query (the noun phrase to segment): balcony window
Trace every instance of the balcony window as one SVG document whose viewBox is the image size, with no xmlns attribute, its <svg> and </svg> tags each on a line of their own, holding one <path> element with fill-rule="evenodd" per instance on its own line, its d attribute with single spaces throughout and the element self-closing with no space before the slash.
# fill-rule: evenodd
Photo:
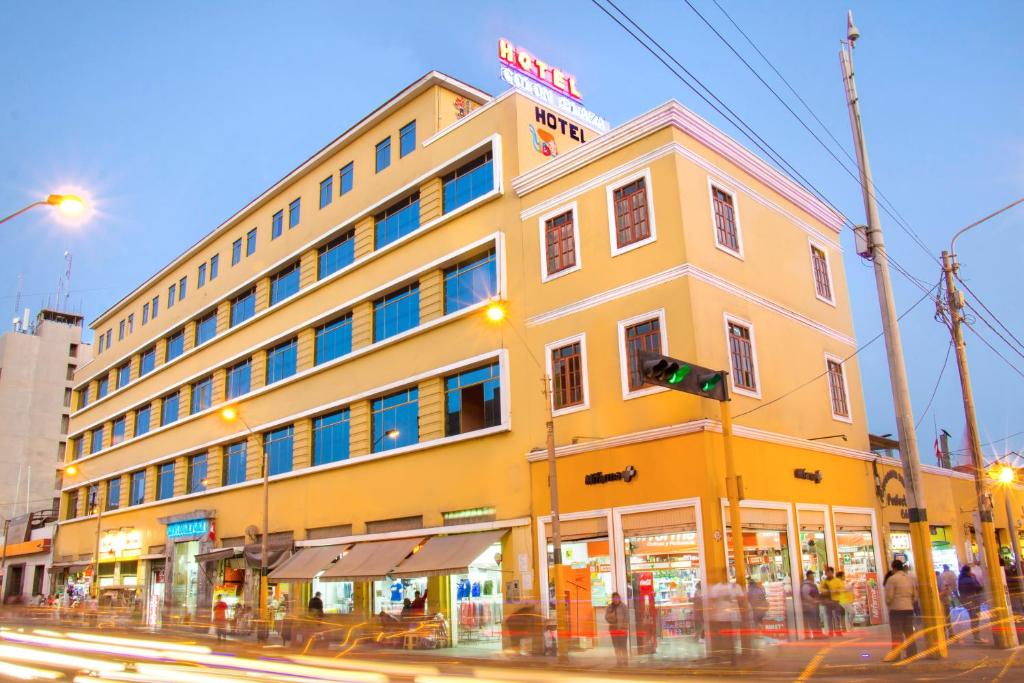
<svg viewBox="0 0 1024 683">
<path fill-rule="evenodd" d="M 492 249 L 484 253 L 461 262 L 444 271 L 444 313 L 451 313 L 479 302 L 487 300 L 497 295 L 496 251 Z"/>
<path fill-rule="evenodd" d="M 501 421 L 499 363 L 494 363 L 487 366 L 466 371 L 445 378 L 446 435 L 451 436 L 498 425 Z"/>
<path fill-rule="evenodd" d="M 246 479 L 246 455 L 247 445 L 245 441 L 241 441 L 229 445 L 224 448 L 223 477 L 222 481 L 224 485 L 229 485 L 244 482 Z"/>
<path fill-rule="evenodd" d="M 418 282 L 392 292 L 374 302 L 374 341 L 380 341 L 415 327 L 419 325 L 419 315 L 420 307 Z"/>
<path fill-rule="evenodd" d="M 251 367 L 252 363 L 251 358 L 243 361 L 229 368 L 226 373 L 225 398 L 230 400 L 249 392 L 251 388 Z"/>
<path fill-rule="evenodd" d="M 296 262 L 272 276 L 270 282 L 270 305 L 272 306 L 295 294 L 299 291 L 300 283 L 300 264 Z"/>
<path fill-rule="evenodd" d="M 212 404 L 212 398 L 213 380 L 212 376 L 208 376 L 191 384 L 191 391 L 190 414 L 195 414 L 203 410 L 210 408 Z"/>
<path fill-rule="evenodd" d="M 318 248 L 318 279 L 322 279 L 354 262 L 354 253 L 355 235 L 354 230 L 350 230 L 340 237 Z"/>
<path fill-rule="evenodd" d="M 247 320 L 255 315 L 255 287 L 234 298 L 231 303 L 231 309 L 230 322 L 233 327 Z"/>
<path fill-rule="evenodd" d="M 414 387 L 373 400 L 371 409 L 372 439 L 372 452 L 380 452 L 417 443 L 419 439 L 418 426 L 418 388 Z"/>
<path fill-rule="evenodd" d="M 376 214 L 374 234 L 375 249 L 379 249 L 407 234 L 415 230 L 420 226 L 419 193 L 416 192 L 393 205 L 384 211 Z"/>
<path fill-rule="evenodd" d="M 266 368 L 266 384 L 269 385 L 295 374 L 297 358 L 297 337 L 290 340 L 267 351 Z"/>
<path fill-rule="evenodd" d="M 293 426 L 289 426 L 273 431 L 264 434 L 264 446 L 269 467 L 269 477 L 291 471 L 293 467 L 293 442 L 294 430 Z"/>
<path fill-rule="evenodd" d="M 316 328 L 315 337 L 315 364 L 320 364 L 348 354 L 352 349 L 352 315 L 349 313 L 340 318 Z"/>
<path fill-rule="evenodd" d="M 347 408 L 330 414 L 318 417 L 313 420 L 313 455 L 312 462 L 313 466 L 344 460 L 349 458 L 350 412 Z"/>
<path fill-rule="evenodd" d="M 195 331 L 195 346 L 199 346 L 211 340 L 216 336 L 217 328 L 217 314 L 215 310 L 208 314 L 197 321 Z"/>
<path fill-rule="evenodd" d="M 442 191 L 443 213 L 448 213 L 493 190 L 494 186 L 494 180 L 492 155 L 489 151 L 442 177 Z"/>
</svg>

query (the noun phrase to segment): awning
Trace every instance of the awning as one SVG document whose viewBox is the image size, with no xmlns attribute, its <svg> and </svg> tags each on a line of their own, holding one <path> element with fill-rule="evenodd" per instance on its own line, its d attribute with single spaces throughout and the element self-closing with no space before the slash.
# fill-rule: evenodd
<svg viewBox="0 0 1024 683">
<path fill-rule="evenodd" d="M 204 553 L 200 553 L 195 556 L 196 562 L 202 562 L 215 561 L 240 556 L 242 553 L 242 548 L 238 547 L 229 547 L 225 548 L 215 549 Z"/>
<path fill-rule="evenodd" d="M 358 543 L 342 558 L 319 577 L 321 581 L 366 581 L 383 579 L 423 541 L 422 537 Z"/>
<path fill-rule="evenodd" d="M 272 581 L 311 581 L 315 575 L 329 566 L 349 545 L 345 544 L 314 547 L 306 547 L 299 550 L 270 573 L 268 578 Z"/>
<path fill-rule="evenodd" d="M 482 532 L 458 534 L 446 536 L 437 536 L 430 538 L 418 552 L 403 562 L 391 575 L 397 578 L 404 578 L 467 573 L 469 565 L 478 558 L 491 546 L 503 537 L 507 530 L 495 530 Z"/>
<path fill-rule="evenodd" d="M 82 572 L 87 568 L 91 566 L 92 562 L 71 562 L 69 563 L 54 563 L 49 569 L 50 572 L 58 572 L 64 570 L 68 570 L 69 573 L 77 573 Z"/>
<path fill-rule="evenodd" d="M 267 550 L 267 561 L 266 565 L 269 569 L 273 569 L 290 556 L 292 549 L 292 544 L 291 539 L 285 542 L 270 540 Z M 251 567 L 255 568 L 261 566 L 261 558 L 262 550 L 260 542 L 244 546 L 243 553 L 247 563 Z"/>
</svg>

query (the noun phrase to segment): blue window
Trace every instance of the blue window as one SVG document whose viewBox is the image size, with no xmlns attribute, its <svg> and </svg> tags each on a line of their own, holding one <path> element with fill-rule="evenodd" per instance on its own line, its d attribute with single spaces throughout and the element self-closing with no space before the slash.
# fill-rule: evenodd
<svg viewBox="0 0 1024 683">
<path fill-rule="evenodd" d="M 106 332 L 106 337 L 105 339 L 106 343 L 106 347 L 109 351 L 112 341 L 112 331 L 113 330 L 109 329 Z"/>
<path fill-rule="evenodd" d="M 500 396 L 500 379 L 498 362 L 493 364 L 452 375 L 445 378 L 446 435 L 451 436 L 498 425 L 501 421 Z"/>
<path fill-rule="evenodd" d="M 283 232 L 283 210 L 275 213 L 272 217 L 272 231 L 271 238 L 275 239 L 281 236 Z"/>
<path fill-rule="evenodd" d="M 195 331 L 195 346 L 198 346 L 212 339 L 216 336 L 217 315 L 215 310 L 197 321 Z"/>
<path fill-rule="evenodd" d="M 125 363 L 118 367 L 116 372 L 117 380 L 117 388 L 121 388 L 127 385 L 130 380 L 130 363 Z"/>
<path fill-rule="evenodd" d="M 140 378 L 153 370 L 155 366 L 155 347 L 151 347 L 140 353 L 139 370 L 139 376 Z"/>
<path fill-rule="evenodd" d="M 173 307 L 176 301 L 176 285 L 172 284 L 168 287 L 167 304 L 167 309 Z"/>
<path fill-rule="evenodd" d="M 375 216 L 375 226 L 374 233 L 375 248 L 378 249 L 417 229 L 420 225 L 419 193 L 417 192 L 398 202 Z"/>
<path fill-rule="evenodd" d="M 74 460 L 81 459 L 84 455 L 85 436 L 80 437 L 74 441 Z"/>
<path fill-rule="evenodd" d="M 300 262 L 296 262 L 280 271 L 271 277 L 270 286 L 270 305 L 272 306 L 295 294 L 299 291 L 300 281 Z"/>
<path fill-rule="evenodd" d="M 98 512 L 97 507 L 98 502 L 99 486 L 98 484 L 92 484 L 87 488 L 86 501 L 86 514 L 94 514 Z"/>
<path fill-rule="evenodd" d="M 230 400 L 244 394 L 248 393 L 251 388 L 251 358 L 228 368 L 226 375 L 226 384 L 225 391 L 226 399 Z"/>
<path fill-rule="evenodd" d="M 391 141 L 390 136 L 376 145 L 376 172 L 378 173 L 389 167 L 391 162 Z"/>
<path fill-rule="evenodd" d="M 231 303 L 231 310 L 230 321 L 232 328 L 250 318 L 255 314 L 255 288 L 237 296 Z"/>
<path fill-rule="evenodd" d="M 354 229 L 318 248 L 318 279 L 322 279 L 348 265 L 354 262 Z"/>
<path fill-rule="evenodd" d="M 289 204 L 289 229 L 296 227 L 300 223 L 301 198 L 297 198 Z"/>
<path fill-rule="evenodd" d="M 379 452 L 403 446 L 418 443 L 418 388 L 414 387 L 383 397 L 374 399 L 372 403 L 372 452 Z"/>
<path fill-rule="evenodd" d="M 126 418 L 122 416 L 112 421 L 111 428 L 111 445 L 115 445 L 124 441 L 126 429 Z"/>
<path fill-rule="evenodd" d="M 121 479 L 119 477 L 108 480 L 107 485 L 106 501 L 105 510 L 110 511 L 118 509 L 120 504 Z"/>
<path fill-rule="evenodd" d="M 374 302 L 374 341 L 380 341 L 409 329 L 416 327 L 419 323 L 419 288 L 417 282 L 401 289 L 392 292 Z"/>
<path fill-rule="evenodd" d="M 354 165 L 352 161 L 343 167 L 340 172 L 340 195 L 343 195 L 352 190 L 354 179 Z"/>
<path fill-rule="evenodd" d="M 315 418 L 313 422 L 313 458 L 311 463 L 315 466 L 347 459 L 349 457 L 350 415 L 349 409 L 344 409 L 337 412 Z"/>
<path fill-rule="evenodd" d="M 179 414 L 180 392 L 173 392 L 163 397 L 161 401 L 161 426 L 170 424 L 178 420 Z"/>
<path fill-rule="evenodd" d="M 144 503 L 145 493 L 145 484 L 146 474 L 145 470 L 141 470 L 135 472 L 130 475 L 130 492 L 129 505 L 138 505 Z"/>
<path fill-rule="evenodd" d="M 328 205 L 333 201 L 333 174 L 320 182 L 320 208 L 322 209 Z"/>
<path fill-rule="evenodd" d="M 352 315 L 350 313 L 340 318 L 316 328 L 315 335 L 315 364 L 320 364 L 348 354 L 352 349 Z"/>
<path fill-rule="evenodd" d="M 151 318 L 156 319 L 158 315 L 159 311 L 159 296 L 155 296 L 152 301 L 152 307 Z"/>
<path fill-rule="evenodd" d="M 190 415 L 209 408 L 212 404 L 212 396 L 213 380 L 211 375 L 192 383 L 191 388 Z"/>
<path fill-rule="evenodd" d="M 246 256 L 250 256 L 255 253 L 256 249 L 257 228 L 253 228 L 246 234 Z"/>
<path fill-rule="evenodd" d="M 78 490 L 68 492 L 66 500 L 66 519 L 75 519 L 78 515 L 78 501 L 79 499 Z"/>
<path fill-rule="evenodd" d="M 162 464 L 158 466 L 157 473 L 157 487 L 156 496 L 157 500 L 161 500 L 169 498 L 174 495 L 174 478 L 175 462 L 171 462 Z"/>
<path fill-rule="evenodd" d="M 128 325 L 128 330 L 129 334 L 133 333 L 134 329 L 134 314 L 129 314 L 127 319 Z"/>
<path fill-rule="evenodd" d="M 207 263 L 203 263 L 198 266 L 197 279 L 197 289 L 201 288 L 206 284 Z"/>
<path fill-rule="evenodd" d="M 148 323 L 149 317 L 150 304 L 148 302 L 143 304 L 142 315 L 142 324 L 144 325 Z"/>
<path fill-rule="evenodd" d="M 447 213 L 493 190 L 494 184 L 492 152 L 488 152 L 442 177 L 442 197 L 443 201 L 442 212 Z"/>
<path fill-rule="evenodd" d="M 270 476 L 291 471 L 293 467 L 293 438 L 294 430 L 293 426 L 289 426 L 264 434 L 264 447 L 269 467 L 268 471 Z"/>
<path fill-rule="evenodd" d="M 151 405 L 148 404 L 140 408 L 136 409 L 135 414 L 134 436 L 137 437 L 148 433 L 150 429 L 151 413 Z"/>
<path fill-rule="evenodd" d="M 230 485 L 246 481 L 246 442 L 242 441 L 228 445 L 224 448 L 223 477 L 223 485 Z"/>
<path fill-rule="evenodd" d="M 233 266 L 239 263 L 241 258 L 242 244 L 241 238 L 240 238 L 232 243 L 232 255 L 231 262 L 232 266 Z"/>
<path fill-rule="evenodd" d="M 416 122 L 414 120 L 401 128 L 399 133 L 400 141 L 400 158 L 412 153 L 416 147 Z"/>
<path fill-rule="evenodd" d="M 492 249 L 485 253 L 461 262 L 444 271 L 444 313 L 451 313 L 471 305 L 494 297 L 497 293 L 496 252 Z"/>
<path fill-rule="evenodd" d="M 205 491 L 207 487 L 208 458 L 206 453 L 201 453 L 188 458 L 187 483 L 187 493 L 193 493 Z"/>
<path fill-rule="evenodd" d="M 78 408 L 82 409 L 88 406 L 90 398 L 89 393 L 89 386 L 87 383 L 79 392 L 79 401 Z"/>
<path fill-rule="evenodd" d="M 165 353 L 165 363 L 169 362 L 183 353 L 184 349 L 184 331 L 180 330 L 167 338 Z"/>
<path fill-rule="evenodd" d="M 102 450 L 103 446 L 103 427 L 95 428 L 91 433 L 91 444 L 90 453 L 96 453 Z"/>
<path fill-rule="evenodd" d="M 109 389 L 109 377 L 105 375 L 97 381 L 97 399 L 101 399 L 105 397 L 108 393 Z"/>
<path fill-rule="evenodd" d="M 185 298 L 186 294 L 187 280 L 187 276 L 181 278 L 179 282 L 178 300 L 181 301 Z"/>
<path fill-rule="evenodd" d="M 125 320 L 122 319 L 119 323 L 119 327 L 118 340 L 120 341 L 124 339 L 125 333 L 125 329 L 126 325 Z"/>
<path fill-rule="evenodd" d="M 211 257 L 210 261 L 209 276 L 210 281 L 216 279 L 218 275 L 219 263 L 219 256 L 220 255 L 216 254 Z"/>
<path fill-rule="evenodd" d="M 296 370 L 297 350 L 297 337 L 290 340 L 267 351 L 266 368 L 266 386 L 295 374 Z"/>
</svg>

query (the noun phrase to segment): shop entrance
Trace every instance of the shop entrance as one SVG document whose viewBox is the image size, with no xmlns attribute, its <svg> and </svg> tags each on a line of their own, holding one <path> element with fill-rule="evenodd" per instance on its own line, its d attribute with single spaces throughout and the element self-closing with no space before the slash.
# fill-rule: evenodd
<svg viewBox="0 0 1024 683">
<path fill-rule="evenodd" d="M 823 577 L 827 566 L 834 566 L 834 561 L 832 555 L 825 522 L 826 516 L 824 510 L 804 509 L 797 509 L 799 536 L 802 572 L 813 571 L 816 577 Z"/>
<path fill-rule="evenodd" d="M 854 626 L 874 625 L 883 623 L 881 584 L 877 568 L 875 542 L 872 527 L 872 519 L 869 514 L 834 511 L 834 519 L 840 566 L 845 573 L 847 585 L 853 596 L 849 617 Z"/>
<path fill-rule="evenodd" d="M 195 558 L 199 550 L 199 541 L 184 541 L 173 544 L 173 566 L 171 592 L 171 603 L 174 607 L 183 608 L 190 614 L 195 614 L 198 602 L 198 576 L 199 568 Z"/>
<path fill-rule="evenodd" d="M 567 600 L 571 631 L 574 635 L 573 646 L 587 649 L 602 645 L 612 646 L 606 630 L 598 628 L 598 624 L 605 624 L 604 613 L 614 591 L 613 562 L 611 547 L 609 541 L 607 515 L 593 518 L 561 521 L 562 555 L 564 570 L 563 600 Z M 556 588 L 554 570 L 554 549 L 550 541 L 550 524 L 545 524 L 545 530 L 548 541 L 546 546 L 548 589 L 548 614 L 555 614 Z"/>
<path fill-rule="evenodd" d="M 468 573 L 449 576 L 452 599 L 452 643 L 458 645 L 475 644 L 500 649 L 502 637 L 503 608 L 501 572 L 501 543 L 495 543 L 488 548 L 468 566 Z"/>
</svg>

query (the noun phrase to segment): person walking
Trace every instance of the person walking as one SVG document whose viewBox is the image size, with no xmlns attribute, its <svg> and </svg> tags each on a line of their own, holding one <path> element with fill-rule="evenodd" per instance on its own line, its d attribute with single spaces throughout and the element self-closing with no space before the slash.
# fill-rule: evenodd
<svg viewBox="0 0 1024 683">
<path fill-rule="evenodd" d="M 747 597 L 752 619 L 752 627 L 754 632 L 760 634 L 762 627 L 762 623 L 769 609 L 769 605 L 766 592 L 763 586 L 751 577 L 748 581 Z"/>
<path fill-rule="evenodd" d="M 953 600 L 957 590 L 957 576 L 950 568 L 948 564 L 944 564 L 943 569 L 937 579 L 940 601 L 943 608 L 945 620 L 945 629 L 947 638 L 952 636 L 952 626 L 951 611 L 953 607 Z"/>
<path fill-rule="evenodd" d="M 741 622 L 740 601 L 744 594 L 742 588 L 737 584 L 722 580 L 712 585 L 707 596 L 707 605 L 709 620 L 709 636 L 711 644 L 711 654 L 714 659 L 736 663 L 736 640 Z"/>
<path fill-rule="evenodd" d="M 307 610 L 310 616 L 319 619 L 324 617 L 324 605 L 321 596 L 321 592 L 317 591 L 310 599 L 307 606 Z"/>
<path fill-rule="evenodd" d="M 618 592 L 613 592 L 611 596 L 611 603 L 606 607 L 605 620 L 608 624 L 609 631 L 615 653 L 618 666 L 628 666 L 628 622 L 629 618 L 627 609 Z"/>
<path fill-rule="evenodd" d="M 825 575 L 819 587 L 828 623 L 830 636 L 839 636 L 843 635 L 842 612 L 839 602 L 844 586 L 844 582 L 836 577 L 833 567 L 827 565 Z"/>
<path fill-rule="evenodd" d="M 845 571 L 840 571 L 835 574 L 837 582 L 842 584 L 840 585 L 838 601 L 841 613 L 842 626 L 841 630 L 844 632 L 851 630 L 853 626 L 853 593 L 850 584 L 846 581 Z"/>
<path fill-rule="evenodd" d="M 968 611 L 974 642 L 979 643 L 984 642 L 979 629 L 980 613 L 984 590 L 979 580 L 975 577 L 971 566 L 967 565 L 962 567 L 957 586 L 960 601 L 963 607 Z"/>
<path fill-rule="evenodd" d="M 800 593 L 804 623 L 804 638 L 823 638 L 820 614 L 820 592 L 814 581 L 814 573 L 812 569 L 805 572 L 805 578 L 801 585 Z"/>
<path fill-rule="evenodd" d="M 705 611 L 704 598 L 702 588 L 702 584 L 699 580 L 695 585 L 695 589 L 691 598 L 693 605 L 693 618 L 695 634 L 698 642 L 703 642 L 705 637 Z"/>
<path fill-rule="evenodd" d="M 917 647 L 914 623 L 915 607 L 918 597 L 916 584 L 906 571 L 902 561 L 894 560 L 892 564 L 892 573 L 885 585 L 885 599 L 889 612 L 891 636 L 893 650 L 897 652 L 896 660 L 905 657 L 913 657 L 917 652 Z"/>
<path fill-rule="evenodd" d="M 227 615 L 228 607 L 227 603 L 223 600 L 223 596 L 218 594 L 213 609 L 213 616 L 215 631 L 218 642 L 226 641 L 226 637 L 228 622 Z"/>
</svg>

